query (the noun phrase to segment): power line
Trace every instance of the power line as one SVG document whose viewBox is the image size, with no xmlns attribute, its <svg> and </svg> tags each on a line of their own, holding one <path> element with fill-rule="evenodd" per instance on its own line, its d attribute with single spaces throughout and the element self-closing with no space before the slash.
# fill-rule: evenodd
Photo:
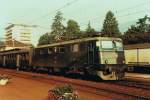
<svg viewBox="0 0 150 100">
<path fill-rule="evenodd" d="M 150 9 L 144 9 L 146 10 L 142 10 L 130 13 L 123 15 L 117 17 L 122 17 L 120 18 L 133 15 L 140 13 L 143 13 L 145 11 L 149 11 Z"/>
<path fill-rule="evenodd" d="M 37 22 L 44 18 L 45 17 L 47 17 L 56 12 L 61 10 L 62 9 L 66 8 L 66 7 L 71 5 L 77 2 L 78 1 L 80 0 L 75 0 L 71 1 L 67 3 L 61 7 L 51 12 L 47 13 L 46 14 L 39 17 L 35 19 L 34 19 L 27 24 L 33 24 L 31 23 Z M 33 25 L 37 27 L 36 28 L 38 27 L 46 30 L 51 29 L 40 25 Z"/>
<path fill-rule="evenodd" d="M 134 9 L 138 7 L 140 7 L 146 5 L 150 3 L 150 1 L 146 2 L 141 3 L 143 4 L 138 4 L 134 6 L 122 9 L 121 9 L 115 12 L 117 13 L 118 12 L 122 13 L 124 11 L 131 10 L 129 9 Z"/>
<path fill-rule="evenodd" d="M 142 13 L 146 10 L 141 10 L 142 11 L 138 11 L 131 13 L 130 13 L 123 15 L 119 16 L 119 19 L 122 18 L 133 15 L 140 13 Z M 80 24 L 87 25 L 87 23 L 86 23 L 82 23 Z M 97 18 L 93 20 L 92 18 L 92 21 L 95 21 L 97 20 Z M 98 21 L 94 23 L 100 23 Z M 126 23 L 124 22 L 120 24 Z M 150 9 L 145 9 L 148 10 L 150 10 Z M 98 19 L 99 19 L 100 18 L 98 18 Z M 91 21 L 91 20 L 90 19 L 90 21 Z"/>
<path fill-rule="evenodd" d="M 61 7 L 51 12 L 47 13 L 44 15 L 40 17 L 35 19 L 36 20 L 32 20 L 32 21 L 28 23 L 32 23 L 40 21 L 40 19 L 44 19 L 42 18 L 49 16 L 54 13 L 61 10 L 62 9 L 66 8 L 66 7 L 71 5 L 80 0 L 74 0 L 72 1 L 67 3 Z"/>
<path fill-rule="evenodd" d="M 150 3 L 150 1 L 146 2 L 145 2 L 141 4 L 138 4 L 134 6 L 123 9 L 116 11 L 116 13 L 117 15 L 119 11 L 119 13 L 125 12 L 130 9 L 134 9 L 138 7 L 146 5 Z M 129 16 L 134 14 L 141 13 L 144 11 L 146 10 L 142 10 L 141 11 L 137 11 L 132 13 L 130 13 L 123 15 L 118 16 L 120 17 L 124 17 Z M 102 17 L 98 17 L 90 19 L 90 21 L 93 21 L 104 17 L 106 16 L 100 16 Z M 83 23 L 79 23 L 85 25 L 84 21 Z M 145 9 L 148 10 L 150 10 L 150 9 Z"/>
</svg>

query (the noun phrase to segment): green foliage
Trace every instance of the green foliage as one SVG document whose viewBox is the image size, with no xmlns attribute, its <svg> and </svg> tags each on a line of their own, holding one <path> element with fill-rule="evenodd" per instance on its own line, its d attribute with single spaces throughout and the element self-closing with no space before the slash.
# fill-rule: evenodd
<svg viewBox="0 0 150 100">
<path fill-rule="evenodd" d="M 39 40 L 38 45 L 42 45 L 52 43 L 55 41 L 54 37 L 55 39 L 55 35 L 51 35 L 50 33 L 45 33 L 47 34 L 42 35 Z"/>
<path fill-rule="evenodd" d="M 63 36 L 65 32 L 65 28 L 62 23 L 63 19 L 62 14 L 59 10 L 56 14 L 56 16 L 54 18 L 54 22 L 52 23 L 52 27 L 51 28 L 52 32 L 51 33 L 47 33 L 43 35 L 40 37 L 38 45 L 42 45 L 52 43 L 57 41 L 61 38 L 62 34 Z"/>
<path fill-rule="evenodd" d="M 111 11 L 107 11 L 109 12 L 107 13 L 103 24 L 102 35 L 102 36 L 115 37 L 120 37 L 121 35 L 121 34 L 118 27 L 118 23 L 114 15 Z"/>
<path fill-rule="evenodd" d="M 97 33 L 99 33 L 95 31 L 94 28 L 91 27 L 90 20 L 87 26 L 86 31 L 83 33 L 84 37 L 88 37 L 98 35 Z"/>
<path fill-rule="evenodd" d="M 80 28 L 77 22 L 73 20 L 69 20 L 67 23 L 66 32 L 65 36 L 69 37 L 67 38 L 72 38 L 72 37 L 80 35 Z"/>
<path fill-rule="evenodd" d="M 96 31 L 91 27 L 90 22 L 89 20 L 89 22 L 86 30 L 86 33 L 94 33 Z"/>
<path fill-rule="evenodd" d="M 54 18 L 54 22 L 52 24 L 51 30 L 52 30 L 51 34 L 56 36 L 56 40 L 58 38 L 59 40 L 59 36 L 60 38 L 63 34 L 64 36 L 65 28 L 62 23 L 63 19 L 62 14 L 59 10 L 56 14 L 56 16 Z"/>
<path fill-rule="evenodd" d="M 150 42 L 150 18 L 147 16 L 143 17 L 145 18 L 140 18 L 136 24 L 137 25 L 131 25 L 131 26 L 124 34 L 122 38 L 123 38 L 125 44 L 132 44 L 141 43 Z"/>
</svg>

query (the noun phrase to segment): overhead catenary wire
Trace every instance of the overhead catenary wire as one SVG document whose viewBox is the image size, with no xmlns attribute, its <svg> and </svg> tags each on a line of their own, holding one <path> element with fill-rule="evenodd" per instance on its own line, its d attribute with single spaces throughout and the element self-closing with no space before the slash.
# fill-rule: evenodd
<svg viewBox="0 0 150 100">
<path fill-rule="evenodd" d="M 51 12 L 45 14 L 35 19 L 34 19 L 28 23 L 30 24 L 38 22 L 44 19 L 44 17 L 47 17 L 54 13 L 63 9 L 66 8 L 66 7 L 71 5 L 78 1 L 79 0 L 75 0 L 71 1 L 65 4 L 59 8 Z M 117 12 L 122 13 L 123 12 L 134 8 L 134 10 L 137 6 L 138 7 L 149 4 L 150 1 L 146 2 L 145 2 L 141 4 L 134 5 L 134 6 L 123 9 L 116 11 L 117 15 L 119 13 Z M 131 13 L 126 14 L 119 17 L 123 17 L 128 16 L 133 14 Z M 49 29 L 45 27 L 46 26 L 36 25 L 39 27 L 45 29 Z M 95 18 L 89 20 L 92 21 L 99 19 L 99 17 L 97 17 Z M 84 25 L 84 23 L 79 23 L 82 24 Z M 137 13 L 139 12 L 135 12 L 133 13 Z M 103 17 L 105 16 L 100 16 Z M 142 12 L 141 10 L 140 12 Z"/>
<path fill-rule="evenodd" d="M 146 2 L 144 2 L 140 4 L 135 5 L 131 7 L 126 8 L 118 10 L 117 12 L 116 10 L 116 14 L 118 11 L 120 13 L 128 11 L 126 10 L 134 9 L 138 7 L 145 6 L 143 5 L 148 5 L 150 2 L 149 0 Z"/>
<path fill-rule="evenodd" d="M 131 9 L 136 9 L 134 8 L 140 7 L 145 5 L 150 4 L 150 1 L 146 1 L 148 2 L 144 2 L 140 4 L 134 5 L 134 6 L 122 9 L 119 10 L 114 13 L 119 14 L 121 13 L 122 14 L 122 13 L 127 11 Z M 125 14 L 117 16 L 119 17 L 117 18 L 121 18 L 129 16 L 140 13 L 144 12 L 146 10 L 142 10 L 138 11 L 130 13 Z M 97 17 L 87 20 L 90 21 L 94 21 L 99 20 L 97 19 L 102 19 L 106 16 L 99 16 L 101 17 Z M 82 25 L 87 25 L 87 23 L 81 22 L 83 23 L 79 23 Z M 150 9 L 146 9 L 147 11 L 150 10 Z M 99 21 L 95 22 L 97 23 Z"/>
<path fill-rule="evenodd" d="M 77 2 L 78 1 L 80 0 L 73 0 L 65 4 L 59 8 L 58 8 L 55 10 L 51 12 L 49 12 L 43 15 L 28 22 L 29 25 L 30 23 L 30 25 L 40 21 L 44 19 L 44 17 L 48 17 L 54 13 L 63 9 Z M 40 25 L 33 25 L 37 27 L 36 28 L 38 27 L 46 30 L 50 29 L 50 28 Z"/>
<path fill-rule="evenodd" d="M 49 12 L 31 21 L 28 23 L 31 24 L 36 22 L 40 22 L 38 21 L 43 20 L 44 17 L 47 17 L 58 11 L 59 11 L 75 3 L 80 0 L 74 0 L 65 4 L 59 8 L 51 12 Z"/>
</svg>

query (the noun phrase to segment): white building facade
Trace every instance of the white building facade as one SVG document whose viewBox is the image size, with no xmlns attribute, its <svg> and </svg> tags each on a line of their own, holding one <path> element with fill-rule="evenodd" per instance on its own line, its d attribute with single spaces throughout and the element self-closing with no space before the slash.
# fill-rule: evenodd
<svg viewBox="0 0 150 100">
<path fill-rule="evenodd" d="M 13 24 L 9 25 L 9 26 L 5 28 L 6 33 L 5 34 L 6 38 L 6 42 L 9 41 L 14 41 L 15 40 L 22 43 L 27 44 L 31 44 L 31 40 L 32 28 L 34 27 L 30 26 L 29 26 L 21 24 Z"/>
</svg>

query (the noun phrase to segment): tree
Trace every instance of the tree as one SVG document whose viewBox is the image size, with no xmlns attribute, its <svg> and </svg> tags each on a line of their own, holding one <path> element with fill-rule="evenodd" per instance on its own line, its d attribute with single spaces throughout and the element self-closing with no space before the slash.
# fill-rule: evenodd
<svg viewBox="0 0 150 100">
<path fill-rule="evenodd" d="M 59 39 L 60 36 L 64 35 L 65 29 L 64 25 L 62 23 L 63 19 L 62 14 L 59 10 L 56 14 L 56 16 L 54 18 L 54 22 L 52 24 L 51 30 L 52 30 L 51 34 L 56 36 L 56 39 Z"/>
<path fill-rule="evenodd" d="M 72 38 L 72 37 L 80 35 L 80 28 L 77 22 L 73 20 L 69 20 L 67 23 L 66 32 L 65 36 L 70 37 L 68 38 Z"/>
<path fill-rule="evenodd" d="M 102 36 L 115 37 L 120 37 L 121 35 L 121 34 L 118 27 L 118 23 L 114 15 L 111 11 L 108 11 L 105 18 L 103 25 L 102 32 Z"/>
<path fill-rule="evenodd" d="M 144 17 L 139 19 L 138 20 L 136 23 L 136 25 L 131 25 L 131 27 L 124 33 L 123 38 L 125 44 L 132 44 L 141 43 L 150 42 L 150 18 L 147 16 Z"/>
<path fill-rule="evenodd" d="M 150 19 L 147 15 L 142 18 L 138 19 L 138 22 L 136 24 L 138 25 L 136 25 L 139 30 L 138 31 L 142 33 L 146 32 L 150 32 Z"/>
<path fill-rule="evenodd" d="M 56 16 L 54 18 L 54 22 L 52 23 L 51 30 L 53 30 L 49 33 L 46 33 L 40 37 L 38 45 L 42 45 L 52 43 L 58 41 L 63 34 L 64 36 L 65 28 L 62 23 L 63 19 L 62 14 L 59 10 L 56 14 Z"/>
<path fill-rule="evenodd" d="M 47 32 L 46 34 L 42 35 L 39 40 L 38 43 L 38 45 L 42 45 L 50 43 L 49 42 L 49 36 Z"/>
<path fill-rule="evenodd" d="M 90 22 L 89 20 L 89 22 L 86 29 L 86 35 L 90 36 L 95 34 L 97 32 L 94 30 L 95 29 L 91 27 Z"/>
</svg>

